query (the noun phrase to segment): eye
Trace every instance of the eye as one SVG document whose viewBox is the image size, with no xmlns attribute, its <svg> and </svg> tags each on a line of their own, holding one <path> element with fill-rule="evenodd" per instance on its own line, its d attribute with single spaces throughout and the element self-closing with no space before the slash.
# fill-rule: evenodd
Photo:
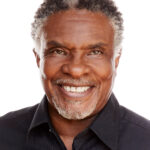
<svg viewBox="0 0 150 150">
<path fill-rule="evenodd" d="M 96 50 L 92 50 L 88 55 L 102 55 L 103 53 L 101 50 L 97 49 Z"/>
<path fill-rule="evenodd" d="M 50 54 L 65 55 L 67 55 L 67 52 L 65 50 L 61 49 L 59 49 L 55 48 L 55 49 L 50 50 Z"/>
</svg>

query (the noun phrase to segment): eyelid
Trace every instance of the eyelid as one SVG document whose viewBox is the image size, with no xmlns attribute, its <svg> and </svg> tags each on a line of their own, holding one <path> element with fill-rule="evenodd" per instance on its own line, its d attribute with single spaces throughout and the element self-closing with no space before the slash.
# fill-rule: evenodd
<svg viewBox="0 0 150 150">
<path fill-rule="evenodd" d="M 94 51 L 97 51 L 100 52 L 102 54 L 105 52 L 101 48 L 94 48 L 94 49 L 90 50 L 90 52 L 87 54 L 90 55 L 90 53 L 94 52 Z M 91 54 L 91 55 L 93 55 Z"/>
<path fill-rule="evenodd" d="M 57 55 L 57 52 L 56 51 L 62 51 L 64 53 L 64 55 L 67 55 L 67 53 L 66 50 L 64 50 L 64 48 L 60 48 L 60 47 L 52 47 L 47 50 L 46 55 L 48 55 L 48 54 L 52 54 L 52 53 L 56 52 Z M 59 53 L 58 53 L 59 54 Z M 60 55 L 61 55 L 61 54 Z M 63 55 L 63 54 L 62 55 Z"/>
</svg>

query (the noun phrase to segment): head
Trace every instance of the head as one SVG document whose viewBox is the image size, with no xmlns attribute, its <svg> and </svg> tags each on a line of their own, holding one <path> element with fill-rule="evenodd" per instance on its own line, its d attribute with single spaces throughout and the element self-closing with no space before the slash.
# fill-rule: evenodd
<svg viewBox="0 0 150 150">
<path fill-rule="evenodd" d="M 123 28 L 121 15 L 114 4 L 111 0 L 46 0 L 38 10 L 35 16 L 35 20 L 32 26 L 32 36 L 35 42 L 35 48 L 34 52 L 36 57 L 38 68 L 39 66 L 42 81 L 45 92 L 48 98 L 50 107 L 60 115 L 67 119 L 74 119 L 72 120 L 83 119 L 95 115 L 105 106 L 112 92 L 113 85 L 120 56 L 122 33 Z"/>
</svg>

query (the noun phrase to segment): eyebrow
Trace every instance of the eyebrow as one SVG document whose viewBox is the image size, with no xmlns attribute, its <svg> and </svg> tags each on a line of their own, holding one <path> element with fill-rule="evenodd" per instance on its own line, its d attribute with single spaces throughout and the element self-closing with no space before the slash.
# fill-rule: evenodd
<svg viewBox="0 0 150 150">
<path fill-rule="evenodd" d="M 102 42 L 98 42 L 98 43 L 87 45 L 89 46 L 83 46 L 82 49 L 93 49 L 107 46 L 109 45 Z M 66 46 L 56 41 L 52 40 L 53 41 L 49 41 L 47 44 L 48 46 L 57 47 L 68 48 Z M 73 49 L 74 49 L 74 48 L 73 47 Z"/>
<path fill-rule="evenodd" d="M 56 41 L 52 41 L 54 40 L 51 41 L 46 44 L 49 46 L 57 47 L 61 47 L 66 48 L 66 46 Z"/>
<path fill-rule="evenodd" d="M 83 49 L 93 49 L 103 47 L 105 47 L 109 45 L 101 42 L 99 42 L 97 43 L 88 45 L 88 46 Z"/>
</svg>

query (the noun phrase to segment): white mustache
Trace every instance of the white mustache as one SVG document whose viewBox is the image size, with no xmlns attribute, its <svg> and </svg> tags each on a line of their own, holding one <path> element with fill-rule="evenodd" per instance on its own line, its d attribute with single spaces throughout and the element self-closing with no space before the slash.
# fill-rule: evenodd
<svg viewBox="0 0 150 150">
<path fill-rule="evenodd" d="M 54 83 L 57 84 L 72 84 L 77 86 L 84 85 L 94 86 L 96 83 L 94 81 L 90 81 L 85 79 L 73 79 L 67 78 L 69 79 L 58 79 L 54 80 Z"/>
</svg>

